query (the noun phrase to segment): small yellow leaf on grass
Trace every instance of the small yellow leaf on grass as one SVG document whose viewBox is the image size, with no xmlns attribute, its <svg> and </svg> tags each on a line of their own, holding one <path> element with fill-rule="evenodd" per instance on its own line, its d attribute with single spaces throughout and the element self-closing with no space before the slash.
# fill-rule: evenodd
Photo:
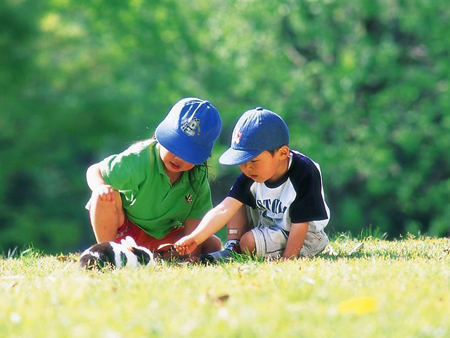
<svg viewBox="0 0 450 338">
<path fill-rule="evenodd" d="M 378 308 L 378 304 L 375 298 L 369 297 L 361 297 L 357 298 L 354 298 L 340 302 L 338 306 L 338 313 L 343 314 L 350 314 L 363 315 L 368 313 L 375 312 Z"/>
</svg>

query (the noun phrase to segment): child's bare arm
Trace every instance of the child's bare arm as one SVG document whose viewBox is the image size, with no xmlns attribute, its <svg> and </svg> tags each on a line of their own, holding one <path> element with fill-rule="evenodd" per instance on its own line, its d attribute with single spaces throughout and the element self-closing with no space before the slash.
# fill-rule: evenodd
<svg viewBox="0 0 450 338">
<path fill-rule="evenodd" d="M 309 227 L 308 223 L 292 223 L 291 228 L 284 253 L 282 259 L 296 258 L 297 257 L 303 245 Z"/>
<path fill-rule="evenodd" d="M 186 220 L 184 225 L 185 227 L 185 236 L 190 234 L 197 228 L 201 221 L 201 220 L 194 219 L 188 220 L 190 219 Z M 199 245 L 196 249 L 191 252 L 191 255 L 194 256 L 200 256 L 200 247 Z"/>
<path fill-rule="evenodd" d="M 98 163 L 90 166 L 87 171 L 86 176 L 88 185 L 93 192 L 94 193 L 98 194 L 100 200 L 105 201 L 114 202 L 114 196 L 115 190 L 109 185 L 105 182 L 101 174 L 100 168 Z"/>
<path fill-rule="evenodd" d="M 90 166 L 87 171 L 86 176 L 87 181 L 88 185 L 92 191 L 96 190 L 98 186 L 102 185 L 106 185 L 106 184 L 101 174 L 100 168 L 99 167 L 99 163 L 97 163 Z"/>
<path fill-rule="evenodd" d="M 182 255 L 189 254 L 208 238 L 214 234 L 226 224 L 242 205 L 241 202 L 231 197 L 227 197 L 219 204 L 208 212 L 204 217 L 197 228 L 190 234 L 180 239 L 175 245 L 176 250 Z"/>
</svg>

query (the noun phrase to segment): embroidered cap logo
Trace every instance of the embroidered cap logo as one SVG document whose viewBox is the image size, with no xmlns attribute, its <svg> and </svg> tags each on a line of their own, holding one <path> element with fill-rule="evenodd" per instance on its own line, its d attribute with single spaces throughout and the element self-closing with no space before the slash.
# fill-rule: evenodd
<svg viewBox="0 0 450 338">
<path fill-rule="evenodd" d="M 242 136 L 241 132 L 240 131 L 236 131 L 233 133 L 232 142 L 232 143 L 237 144 L 235 145 L 239 144 L 240 140 Z"/>
<path fill-rule="evenodd" d="M 200 119 L 196 118 L 193 118 L 182 125 L 181 130 L 187 134 L 189 136 L 194 136 L 197 130 L 198 135 L 200 135 Z"/>
</svg>

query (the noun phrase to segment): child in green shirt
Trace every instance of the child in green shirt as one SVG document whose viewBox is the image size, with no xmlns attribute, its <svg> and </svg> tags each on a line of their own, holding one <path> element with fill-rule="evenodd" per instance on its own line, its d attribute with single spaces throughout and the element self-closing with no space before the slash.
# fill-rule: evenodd
<svg viewBox="0 0 450 338">
<path fill-rule="evenodd" d="M 214 143 L 221 131 L 221 119 L 217 110 L 210 102 L 195 98 L 185 98 L 176 103 L 156 130 L 154 138 L 135 144 L 120 154 L 110 156 L 100 162 L 90 166 L 87 172 L 87 182 L 93 193 L 89 204 L 91 222 L 97 242 L 114 241 L 118 243 L 127 236 L 132 236 L 138 245 L 156 251 L 160 245 L 175 242 L 195 229 L 206 212 L 212 208 L 211 194 L 208 179 L 206 161 L 210 155 Z M 220 249 L 221 243 L 217 237 L 211 236 L 192 256 L 197 256 L 201 253 L 209 253 Z"/>
</svg>

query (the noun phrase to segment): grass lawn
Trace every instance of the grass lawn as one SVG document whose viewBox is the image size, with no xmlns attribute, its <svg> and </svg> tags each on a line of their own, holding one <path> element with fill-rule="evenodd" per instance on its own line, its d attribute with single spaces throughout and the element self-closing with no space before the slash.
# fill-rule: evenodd
<svg viewBox="0 0 450 338">
<path fill-rule="evenodd" d="M 450 239 L 410 238 L 394 241 L 386 241 L 370 237 L 358 240 L 342 236 L 331 241 L 330 250 L 313 259 L 303 259 L 286 262 L 265 262 L 250 260 L 213 266 L 207 266 L 166 263 L 149 268 L 113 270 L 102 272 L 82 271 L 78 266 L 78 254 L 62 257 L 44 256 L 32 250 L 10 258 L 0 258 L 0 337 L 88 337 L 111 338 L 128 337 L 321 337 L 450 337 Z"/>
</svg>

